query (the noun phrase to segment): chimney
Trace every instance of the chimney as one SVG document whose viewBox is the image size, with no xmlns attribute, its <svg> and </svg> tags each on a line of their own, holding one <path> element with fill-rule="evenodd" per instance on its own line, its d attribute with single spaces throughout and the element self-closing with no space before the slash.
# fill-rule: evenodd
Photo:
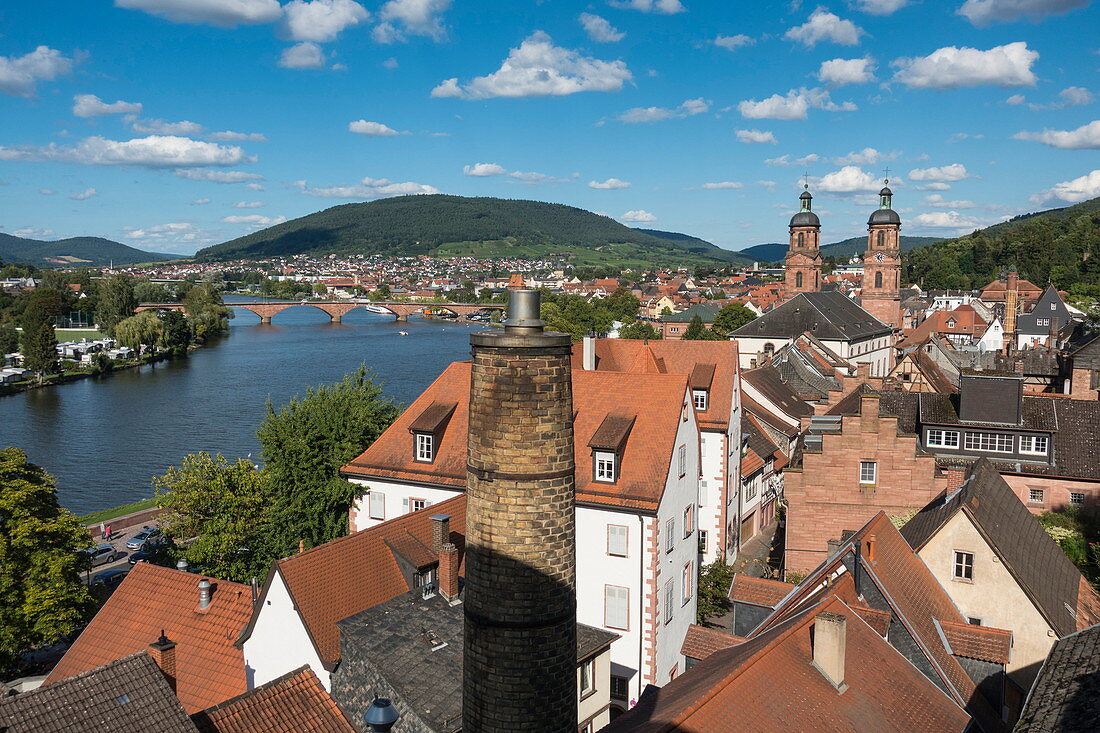
<svg viewBox="0 0 1100 733">
<path fill-rule="evenodd" d="M 501 733 L 524 730 L 575 731 L 577 726 L 576 653 L 575 467 L 572 417 L 571 338 L 566 334 L 544 332 L 538 291 L 522 289 L 509 292 L 508 318 L 502 328 L 471 334 L 473 358 L 468 436 L 465 585 L 464 589 L 463 730 L 478 733 Z"/>
<path fill-rule="evenodd" d="M 298 554 L 304 553 L 305 549 L 304 540 L 300 538 L 298 545 Z"/>
<path fill-rule="evenodd" d="M 1018 274 L 1014 271 L 1009 271 L 1006 276 L 1005 307 L 1005 319 L 1004 328 L 1005 334 L 1011 335 L 1014 339 L 1016 330 L 1016 321 L 1018 305 Z"/>
<path fill-rule="evenodd" d="M 210 605 L 212 598 L 212 585 L 209 579 L 203 577 L 198 584 L 198 594 L 199 598 L 198 605 L 199 610 L 206 610 Z"/>
<path fill-rule="evenodd" d="M 434 554 L 439 555 L 444 545 L 450 543 L 450 529 L 449 524 L 451 516 L 444 514 L 438 514 L 430 517 L 432 523 L 431 532 L 431 549 Z"/>
<path fill-rule="evenodd" d="M 830 682 L 838 691 L 843 692 L 847 687 L 844 681 L 846 637 L 846 619 L 845 615 L 829 612 L 820 612 L 815 617 L 811 632 L 813 664 Z"/>
<path fill-rule="evenodd" d="M 147 650 L 149 654 L 165 676 L 171 689 L 175 694 L 177 679 L 176 650 L 176 643 L 168 639 L 162 629 L 159 639 L 148 646 Z"/>
<path fill-rule="evenodd" d="M 865 394 L 861 396 L 860 405 L 860 418 L 861 432 L 865 432 L 878 433 L 878 428 L 880 399 L 877 394 Z"/>
<path fill-rule="evenodd" d="M 853 563 L 853 579 L 856 595 L 862 598 L 862 577 L 863 573 L 862 566 L 862 540 L 856 540 L 853 545 L 854 562 Z"/>
<path fill-rule="evenodd" d="M 869 563 L 875 563 L 876 536 L 873 534 L 867 535 L 865 550 L 865 556 Z"/>
<path fill-rule="evenodd" d="M 582 369 L 593 372 L 596 368 L 596 357 L 595 353 L 596 339 L 594 335 L 590 333 L 583 336 Z"/>
<path fill-rule="evenodd" d="M 459 593 L 459 560 L 456 546 L 448 541 L 442 545 L 439 553 L 438 578 L 438 590 L 449 602 L 457 600 Z"/>
</svg>

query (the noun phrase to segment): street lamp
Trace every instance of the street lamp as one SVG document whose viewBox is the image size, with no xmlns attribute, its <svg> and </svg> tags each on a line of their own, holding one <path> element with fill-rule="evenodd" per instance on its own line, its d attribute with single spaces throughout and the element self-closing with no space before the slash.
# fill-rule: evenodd
<svg viewBox="0 0 1100 733">
<path fill-rule="evenodd" d="M 374 733 L 388 733 L 401 716 L 387 698 L 376 697 L 364 716 L 364 721 Z"/>
</svg>

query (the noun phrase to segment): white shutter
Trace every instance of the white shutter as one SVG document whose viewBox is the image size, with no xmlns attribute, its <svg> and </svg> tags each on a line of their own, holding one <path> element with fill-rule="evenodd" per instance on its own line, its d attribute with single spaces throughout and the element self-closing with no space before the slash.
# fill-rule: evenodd
<svg viewBox="0 0 1100 733">
<path fill-rule="evenodd" d="M 612 555 L 623 556 L 627 556 L 628 546 L 628 527 L 621 525 L 608 525 L 608 553 Z"/>
<path fill-rule="evenodd" d="M 369 510 L 370 518 L 375 519 L 385 519 L 385 494 L 378 492 L 371 492 L 369 495 Z"/>
<path fill-rule="evenodd" d="M 671 579 L 666 583 L 665 590 L 665 622 L 667 623 L 671 622 L 673 614 L 675 599 L 675 579 Z"/>
<path fill-rule="evenodd" d="M 409 498 L 405 496 L 402 500 L 402 507 L 403 513 L 408 513 L 409 509 Z"/>
<path fill-rule="evenodd" d="M 612 628 L 624 629 L 628 628 L 629 596 L 629 591 L 626 587 L 610 586 L 605 586 L 605 613 L 606 625 Z"/>
</svg>

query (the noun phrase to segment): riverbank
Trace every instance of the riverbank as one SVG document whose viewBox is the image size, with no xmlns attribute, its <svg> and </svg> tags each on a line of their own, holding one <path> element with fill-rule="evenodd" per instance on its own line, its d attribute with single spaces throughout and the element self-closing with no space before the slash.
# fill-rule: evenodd
<svg viewBox="0 0 1100 733">
<path fill-rule="evenodd" d="M 167 360 L 173 358 L 168 352 L 160 352 L 155 354 L 145 355 L 139 359 L 117 360 L 111 360 L 111 368 L 102 370 L 90 365 L 87 369 L 79 369 L 67 371 L 58 374 L 46 375 L 41 382 L 35 379 L 0 385 L 0 397 L 15 395 L 27 391 L 66 384 L 94 377 L 105 377 L 112 374 Z M 188 351 L 194 350 L 197 346 L 191 346 Z"/>
</svg>

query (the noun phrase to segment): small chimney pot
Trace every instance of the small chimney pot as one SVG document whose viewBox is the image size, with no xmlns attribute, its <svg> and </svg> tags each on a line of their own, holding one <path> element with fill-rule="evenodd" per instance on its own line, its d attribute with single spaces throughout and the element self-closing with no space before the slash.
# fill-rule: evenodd
<svg viewBox="0 0 1100 733">
<path fill-rule="evenodd" d="M 439 592 L 449 601 L 456 601 L 459 595 L 459 560 L 457 548 L 453 543 L 448 542 L 442 545 L 439 555 L 439 560 L 437 576 Z"/>
<path fill-rule="evenodd" d="M 437 514 L 430 517 L 432 523 L 431 546 L 432 552 L 438 555 L 441 551 L 444 545 L 450 543 L 450 530 L 449 523 L 452 515 L 442 514 Z"/>
<path fill-rule="evenodd" d="M 815 617 L 811 632 L 811 640 L 813 664 L 839 692 L 843 692 L 847 687 L 844 680 L 845 671 L 846 619 L 845 615 L 829 612 L 820 612 Z"/>
<path fill-rule="evenodd" d="M 198 584 L 199 597 L 198 606 L 199 610 L 206 610 L 211 603 L 212 595 L 212 585 L 209 579 L 203 577 Z"/>
<path fill-rule="evenodd" d="M 156 641 L 149 645 L 148 652 L 151 657 L 165 676 L 172 690 L 176 691 L 177 678 L 176 643 L 168 639 L 162 628 L 160 636 Z"/>
</svg>

